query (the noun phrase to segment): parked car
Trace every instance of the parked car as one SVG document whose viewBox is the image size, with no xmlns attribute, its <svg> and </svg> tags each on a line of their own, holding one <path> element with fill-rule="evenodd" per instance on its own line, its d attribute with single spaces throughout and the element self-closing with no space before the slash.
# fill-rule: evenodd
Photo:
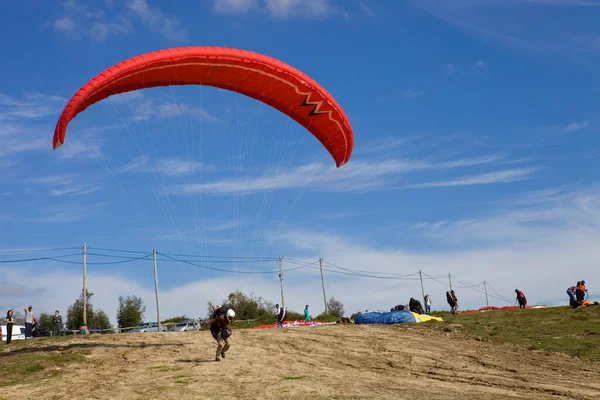
<svg viewBox="0 0 600 400">
<path fill-rule="evenodd" d="M 12 333 L 11 340 L 24 340 L 25 338 L 25 326 L 21 325 L 17 325 L 15 324 L 12 329 Z M 3 342 L 7 340 L 7 333 L 6 326 L 4 325 L 0 327 L 0 338 Z"/>
<path fill-rule="evenodd" d="M 189 321 L 182 321 L 178 323 L 169 329 L 169 331 L 196 331 L 200 330 L 200 326 L 199 322 L 191 320 L 187 320 Z"/>
<path fill-rule="evenodd" d="M 89 334 L 104 334 L 104 332 L 100 326 L 89 326 L 88 329 Z"/>
<path fill-rule="evenodd" d="M 139 325 L 139 326 L 128 331 L 127 330 L 128 333 L 143 332 L 158 332 L 158 323 L 154 322 L 149 322 L 151 323 L 143 323 Z M 167 331 L 167 327 L 166 326 L 161 324 L 161 331 Z"/>
</svg>

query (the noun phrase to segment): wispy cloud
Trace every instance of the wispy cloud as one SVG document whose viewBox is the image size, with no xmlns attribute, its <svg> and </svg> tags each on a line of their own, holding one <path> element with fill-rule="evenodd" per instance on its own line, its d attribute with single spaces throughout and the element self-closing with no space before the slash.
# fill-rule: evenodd
<svg viewBox="0 0 600 400">
<path fill-rule="evenodd" d="M 172 158 L 167 159 L 153 160 L 145 156 L 142 156 L 135 159 L 123 167 L 119 169 L 119 172 L 124 173 L 157 173 L 166 176 L 185 176 L 200 170 L 210 170 L 211 167 L 195 161 Z"/>
<path fill-rule="evenodd" d="M 538 169 L 534 168 L 526 168 L 522 169 L 514 169 L 498 171 L 474 175 L 443 181 L 428 182 L 424 183 L 406 185 L 404 187 L 408 189 L 441 187 L 464 186 L 503 183 L 507 183 L 531 179 L 533 175 Z"/>
<path fill-rule="evenodd" d="M 258 0 L 213 0 L 213 10 L 218 13 L 223 14 L 235 14 L 246 13 L 258 7 Z"/>
<path fill-rule="evenodd" d="M 301 0 L 213 0 L 213 11 L 217 13 L 228 15 L 235 14 L 241 14 L 253 11 L 267 12 L 274 18 L 280 19 L 293 17 L 316 18 L 323 18 L 335 15 L 341 15 L 346 16 L 346 14 L 339 9 L 333 6 L 331 0 L 313 0 L 309 1 Z"/>
<path fill-rule="evenodd" d="M 62 6 L 66 15 L 56 19 L 52 23 L 53 28 L 58 32 L 64 34 L 67 39 L 74 40 L 85 36 L 94 41 L 103 41 L 112 36 L 117 36 L 123 34 L 130 34 L 134 33 L 133 27 L 128 19 L 122 17 L 114 21 L 108 21 L 103 11 L 88 6 L 80 3 L 75 0 L 67 0 L 62 2 Z"/>
<path fill-rule="evenodd" d="M 101 186 L 94 183 L 86 183 L 86 180 L 82 177 L 78 175 L 55 175 L 51 176 L 45 176 L 26 179 L 24 183 L 27 183 L 44 186 L 48 194 L 55 197 L 66 196 L 79 196 L 93 193 L 101 190 Z"/>
<path fill-rule="evenodd" d="M 183 103 L 179 104 L 175 103 L 164 103 L 159 106 L 159 116 L 163 118 L 172 118 L 184 115 L 191 115 L 201 120 L 209 122 L 216 122 L 220 121 L 220 119 L 212 115 L 205 110 L 201 107 L 191 107 L 190 105 Z"/>
<path fill-rule="evenodd" d="M 175 17 L 165 15 L 158 7 L 150 6 L 146 0 L 128 0 L 124 3 L 125 11 L 117 18 L 111 19 L 99 8 L 98 3 L 91 6 L 85 5 L 75 0 L 68 0 L 61 3 L 66 14 L 52 22 L 53 28 L 57 31 L 63 33 L 67 39 L 78 39 L 85 37 L 95 41 L 102 41 L 125 34 L 132 34 L 136 32 L 132 22 L 137 19 L 150 31 L 159 33 L 169 40 L 179 42 L 187 40 L 188 36 L 187 32 Z M 113 7 L 116 5 L 106 2 L 108 7 Z"/>
<path fill-rule="evenodd" d="M 172 41 L 179 42 L 185 41 L 188 39 L 188 35 L 187 31 L 175 17 L 165 15 L 159 8 L 148 5 L 147 0 L 129 0 L 128 5 L 129 10 L 136 16 L 140 18 L 143 24 L 151 31 L 160 33 L 166 38 Z"/>
<path fill-rule="evenodd" d="M 505 156 L 498 154 L 439 162 L 393 159 L 389 160 L 351 163 L 340 169 L 325 167 L 321 164 L 310 164 L 266 174 L 256 177 L 242 180 L 237 178 L 225 179 L 219 181 L 198 184 L 176 185 L 170 187 L 170 191 L 179 194 L 204 193 L 221 194 L 244 193 L 253 193 L 276 189 L 285 189 L 309 187 L 325 191 L 358 192 L 368 191 L 390 187 L 390 180 L 410 172 L 440 169 L 452 169 L 487 164 L 503 158 Z"/>
<path fill-rule="evenodd" d="M 570 56 L 597 53 L 586 40 L 581 40 L 583 36 L 587 36 L 595 30 L 593 22 L 580 19 L 580 29 L 557 30 L 553 27 L 567 24 L 571 25 L 571 21 L 576 20 L 582 7 L 595 7 L 600 6 L 600 1 L 590 0 L 512 0 L 505 1 L 491 0 L 481 0 L 477 1 L 469 0 L 444 1 L 430 0 L 412 0 L 413 4 L 427 11 L 432 15 L 445 21 L 459 28 L 513 47 L 530 52 L 541 53 L 557 53 L 566 54 Z M 515 14 L 527 15 L 528 25 L 515 24 L 513 18 Z M 563 7 L 562 13 L 548 12 L 543 12 L 542 7 Z"/>
<path fill-rule="evenodd" d="M 363 12 L 367 15 L 371 17 L 375 17 L 376 15 L 374 11 L 370 8 L 363 2 L 360 2 L 360 7 Z"/>
<path fill-rule="evenodd" d="M 402 98 L 407 99 L 415 99 L 424 96 L 426 93 L 426 91 L 406 90 L 405 90 L 401 92 L 401 94 Z"/>
<path fill-rule="evenodd" d="M 52 115 L 55 115 L 66 102 L 66 99 L 58 96 L 50 96 L 37 93 L 26 93 L 22 99 L 17 99 L 13 97 L 0 93 L 0 121 L 5 120 L 21 121 L 25 119 L 38 119 Z"/>
<path fill-rule="evenodd" d="M 461 66 L 454 63 L 447 62 L 442 65 L 444 72 L 450 75 L 453 74 L 460 74 L 465 75 L 470 73 L 474 74 L 477 72 L 482 73 L 482 71 L 488 67 L 488 63 L 481 60 L 478 60 L 467 66 Z"/>
<path fill-rule="evenodd" d="M 82 221 L 97 217 L 105 206 L 109 204 L 107 201 L 102 203 L 88 204 L 56 204 L 48 206 L 37 207 L 27 212 L 15 213 L 17 212 L 0 214 L 0 221 L 9 221 L 27 223 L 69 223 Z"/>
<path fill-rule="evenodd" d="M 590 125 L 590 121 L 588 120 L 583 120 L 585 121 L 575 122 L 571 123 L 564 127 L 563 132 L 565 133 L 578 131 L 586 128 Z"/>
</svg>

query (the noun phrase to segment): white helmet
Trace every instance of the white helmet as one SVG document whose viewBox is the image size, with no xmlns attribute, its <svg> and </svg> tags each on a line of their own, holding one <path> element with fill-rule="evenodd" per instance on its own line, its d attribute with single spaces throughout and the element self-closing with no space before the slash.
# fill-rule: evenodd
<svg viewBox="0 0 600 400">
<path fill-rule="evenodd" d="M 235 311 L 233 309 L 229 309 L 226 314 L 228 319 L 231 320 L 235 317 Z"/>
</svg>

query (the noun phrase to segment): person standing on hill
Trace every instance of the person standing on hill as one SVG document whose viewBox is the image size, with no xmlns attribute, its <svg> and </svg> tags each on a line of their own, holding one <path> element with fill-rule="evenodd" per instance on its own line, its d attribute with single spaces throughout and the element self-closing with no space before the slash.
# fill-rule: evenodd
<svg viewBox="0 0 600 400">
<path fill-rule="evenodd" d="M 235 316 L 235 311 L 229 307 L 221 306 L 214 311 L 212 317 L 207 323 L 210 327 L 210 330 L 213 337 L 217 342 L 216 356 L 215 361 L 219 362 L 220 360 L 219 356 L 225 359 L 225 354 L 230 347 L 229 339 L 232 333 L 230 326 Z"/>
<path fill-rule="evenodd" d="M 8 310 L 5 320 L 6 324 L 6 328 L 7 334 L 6 344 L 8 344 L 11 342 L 12 334 L 12 330 L 14 322 L 13 315 L 13 310 Z"/>
<path fill-rule="evenodd" d="M 304 311 L 304 320 L 306 321 L 310 321 L 311 319 L 309 312 L 309 307 L 310 306 L 306 305 Z"/>
<path fill-rule="evenodd" d="M 60 336 L 60 332 L 62 328 L 63 323 L 62 322 L 62 316 L 60 315 L 58 310 L 55 310 L 55 314 L 53 317 L 53 336 Z"/>
<path fill-rule="evenodd" d="M 424 297 L 425 309 L 425 314 L 430 315 L 431 311 L 431 302 L 430 297 L 427 293 Z"/>
<path fill-rule="evenodd" d="M 518 301 L 520 308 L 524 309 L 526 307 L 527 301 L 525 296 L 523 292 L 518 289 L 515 289 L 516 297 L 517 295 L 516 300 Z"/>
<path fill-rule="evenodd" d="M 578 302 L 583 302 L 584 298 L 585 300 L 585 295 L 587 291 L 584 280 L 578 282 L 575 293 L 576 294 L 576 298 Z"/>
<path fill-rule="evenodd" d="M 31 338 L 33 337 L 32 332 L 33 326 L 35 323 L 35 317 L 32 310 L 32 306 L 30 304 L 28 307 L 24 309 L 25 313 L 25 338 Z"/>
</svg>

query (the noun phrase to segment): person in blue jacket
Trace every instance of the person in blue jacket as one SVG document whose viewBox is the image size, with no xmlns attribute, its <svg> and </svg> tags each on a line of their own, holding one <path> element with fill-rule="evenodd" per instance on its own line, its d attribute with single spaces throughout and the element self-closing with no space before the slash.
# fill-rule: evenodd
<svg viewBox="0 0 600 400">
<path fill-rule="evenodd" d="M 304 320 L 306 321 L 310 321 L 311 319 L 309 313 L 308 305 L 306 305 L 304 311 Z"/>
</svg>

